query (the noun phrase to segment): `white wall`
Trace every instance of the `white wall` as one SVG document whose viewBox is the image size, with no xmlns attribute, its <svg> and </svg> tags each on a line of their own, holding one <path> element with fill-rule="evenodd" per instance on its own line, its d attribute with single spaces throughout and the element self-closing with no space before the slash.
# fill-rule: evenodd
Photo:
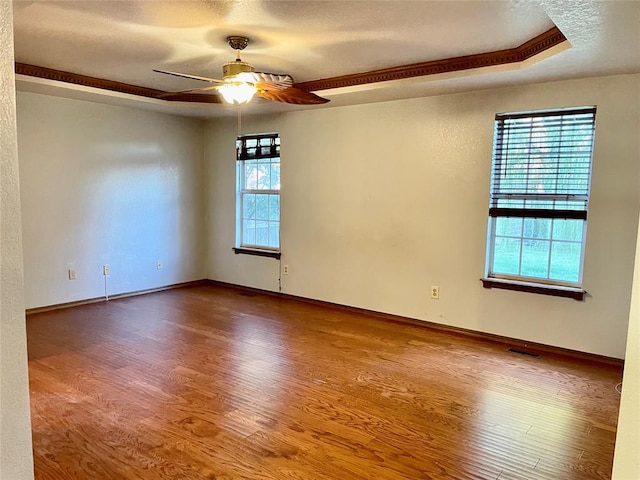
<svg viewBox="0 0 640 480">
<path fill-rule="evenodd" d="M 107 291 L 109 295 L 146 289 L 205 278 L 203 211 L 204 191 L 202 125 L 200 121 L 156 113 L 19 91 L 17 100 L 18 140 L 21 176 L 22 214 L 24 238 L 25 294 L 27 308 L 57 304 L 103 296 L 106 288 L 101 265 L 110 264 L 111 273 L 107 280 Z M 77 280 L 68 280 L 68 269 L 76 269 Z M 164 263 L 161 271 L 156 268 L 156 261 Z"/>
<path fill-rule="evenodd" d="M 627 344 L 622 391 L 617 433 L 612 480 L 630 480 L 640 478 L 640 457 L 638 453 L 638 446 L 640 442 L 640 393 L 640 231 L 639 231 L 636 250 L 634 275 Z"/>
<path fill-rule="evenodd" d="M 22 286 L 23 278 L 17 148 L 16 141 L 16 122 L 12 18 L 12 2 L 0 2 L 0 215 L 0 448 L 0 478 L 10 480 L 25 480 L 33 478 L 33 461 L 32 457 L 24 306 Z"/>
<path fill-rule="evenodd" d="M 289 264 L 291 274 L 282 277 L 282 292 L 617 358 L 624 358 L 640 194 L 637 183 L 640 167 L 637 134 L 639 130 L 640 75 L 628 75 L 524 86 L 359 106 L 300 111 L 271 117 L 243 118 L 243 133 L 280 131 L 282 140 L 282 264 Z M 479 280 L 484 272 L 489 183 L 494 113 L 593 104 L 598 105 L 592 188 L 583 286 L 590 293 L 585 302 L 518 292 L 483 289 Z M 205 148 L 208 182 L 209 278 L 271 290 L 278 290 L 279 264 L 274 259 L 234 255 L 234 154 L 235 120 L 217 120 L 209 122 Z M 440 300 L 429 299 L 429 286 L 440 285 Z"/>
</svg>

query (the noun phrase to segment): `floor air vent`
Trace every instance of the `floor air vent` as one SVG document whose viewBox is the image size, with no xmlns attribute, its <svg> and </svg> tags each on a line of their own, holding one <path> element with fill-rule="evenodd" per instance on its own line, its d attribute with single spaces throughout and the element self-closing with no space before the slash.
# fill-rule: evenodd
<svg viewBox="0 0 640 480">
<path fill-rule="evenodd" d="M 506 350 L 508 352 L 518 354 L 535 358 L 541 358 L 541 355 L 521 349 L 511 347 Z"/>
</svg>

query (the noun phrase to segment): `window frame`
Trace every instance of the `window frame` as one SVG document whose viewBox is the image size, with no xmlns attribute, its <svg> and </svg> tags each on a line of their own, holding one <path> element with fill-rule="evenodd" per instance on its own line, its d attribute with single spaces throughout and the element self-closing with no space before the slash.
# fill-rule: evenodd
<svg viewBox="0 0 640 480">
<path fill-rule="evenodd" d="M 587 232 L 587 216 L 591 185 L 595 136 L 596 106 L 500 114 L 495 117 L 492 161 L 491 168 L 490 202 L 485 261 L 485 274 L 482 280 L 484 288 L 499 288 L 567 297 L 583 300 L 586 293 L 583 289 L 583 279 Z M 509 169 L 509 153 L 504 152 L 504 136 L 510 133 L 505 121 L 516 119 L 566 117 L 573 115 L 587 115 L 586 120 L 590 129 L 588 161 L 580 160 L 579 168 L 587 167 L 585 192 L 575 194 L 558 193 L 558 183 L 554 193 L 539 193 L 517 192 L 515 187 L 512 192 L 503 192 L 500 183 L 500 176 Z M 542 239 L 549 242 L 547 257 L 548 262 L 546 277 L 523 275 L 522 255 L 525 241 L 537 238 L 525 236 L 525 223 L 527 218 L 545 218 L 550 220 L 548 239 Z M 496 238 L 511 238 L 510 235 L 497 235 L 498 218 L 521 218 L 520 234 L 512 237 L 519 240 L 520 244 L 517 274 L 495 272 Z M 554 243 L 571 243 L 580 245 L 580 252 L 577 281 L 550 278 Z M 580 242 L 566 239 L 554 239 L 553 235 L 557 220 L 583 220 Z M 564 159 L 564 165 L 568 164 L 566 155 L 572 153 L 571 147 L 561 146 L 565 136 L 560 125 L 560 133 L 553 139 L 559 142 L 557 157 Z M 522 201 L 522 205 L 518 208 L 499 207 L 499 199 Z M 562 162 L 558 160 L 556 170 L 551 178 L 556 180 L 560 179 Z M 517 141 L 516 146 L 535 146 L 535 142 L 530 139 L 525 142 Z M 555 202 L 565 202 L 565 209 L 556 208 Z M 527 153 L 526 165 L 527 170 L 533 162 Z M 532 122 L 529 132 L 530 138 L 536 127 Z M 528 170 L 525 179 L 528 188 L 528 183 L 531 177 Z M 579 185 L 579 181 L 570 185 L 569 190 Z M 535 208 L 530 208 L 528 202 L 533 202 Z M 552 207 L 548 206 L 548 201 L 553 201 Z"/>
<path fill-rule="evenodd" d="M 281 162 L 280 151 L 280 137 L 278 133 L 239 135 L 236 140 L 236 241 L 233 249 L 236 254 L 245 254 L 275 258 L 279 259 L 281 246 L 280 231 L 281 223 L 280 198 L 280 188 L 272 189 L 247 188 L 246 162 L 255 162 L 266 161 L 271 165 L 275 164 L 279 166 Z M 244 207 L 246 195 L 265 195 L 278 197 L 278 220 L 264 219 L 267 223 L 278 223 L 278 247 L 257 243 L 249 243 L 244 236 Z M 248 147 L 248 141 L 256 140 L 257 147 Z M 263 139 L 269 139 L 269 145 L 260 146 Z M 272 161 L 277 158 L 277 162 Z"/>
</svg>

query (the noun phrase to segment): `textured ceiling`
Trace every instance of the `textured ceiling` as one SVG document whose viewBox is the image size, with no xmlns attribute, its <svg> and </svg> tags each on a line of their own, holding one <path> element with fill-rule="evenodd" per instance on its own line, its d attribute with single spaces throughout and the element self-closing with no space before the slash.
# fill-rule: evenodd
<svg viewBox="0 0 640 480">
<path fill-rule="evenodd" d="M 222 64 L 235 58 L 225 39 L 229 35 L 246 35 L 252 40 L 242 56 L 259 71 L 291 74 L 297 82 L 515 47 L 556 25 L 565 35 L 572 47 L 528 66 L 517 65 L 498 71 L 467 71 L 456 75 L 434 76 L 320 93 L 333 101 L 323 107 L 304 107 L 257 102 L 246 110 L 258 112 L 281 111 L 304 108 L 318 108 L 438 94 L 482 88 L 590 76 L 640 72 L 640 1 L 542 0 L 492 1 L 281 1 L 231 0 L 223 1 L 14 1 L 15 61 L 162 90 L 181 90 L 201 86 L 199 82 L 152 73 L 154 67 L 220 79 Z M 131 101 L 123 96 L 70 86 L 59 87 L 58 83 L 19 76 L 17 88 L 115 103 Z M 167 105 L 161 101 L 138 100 L 150 108 L 203 116 L 214 116 L 233 112 L 221 105 Z"/>
</svg>

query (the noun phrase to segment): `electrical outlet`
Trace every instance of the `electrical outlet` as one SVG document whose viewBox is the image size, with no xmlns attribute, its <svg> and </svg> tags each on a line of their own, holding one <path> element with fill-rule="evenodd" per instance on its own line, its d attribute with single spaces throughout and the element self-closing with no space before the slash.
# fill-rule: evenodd
<svg viewBox="0 0 640 480">
<path fill-rule="evenodd" d="M 105 265 L 107 264 L 103 265 L 103 275 L 106 276 L 110 275 L 110 265 Z"/>
<path fill-rule="evenodd" d="M 71 280 L 75 280 L 77 277 L 76 270 L 74 269 L 68 269 L 68 279 Z"/>
<path fill-rule="evenodd" d="M 163 267 L 163 263 L 160 261 L 158 261 L 157 260 L 156 265 L 157 270 L 161 270 Z"/>
<path fill-rule="evenodd" d="M 431 286 L 431 298 L 434 299 L 439 299 L 439 286 Z"/>
<path fill-rule="evenodd" d="M 283 264 L 283 275 L 288 275 L 289 273 L 289 266 L 285 264 L 284 266 Z"/>
</svg>

